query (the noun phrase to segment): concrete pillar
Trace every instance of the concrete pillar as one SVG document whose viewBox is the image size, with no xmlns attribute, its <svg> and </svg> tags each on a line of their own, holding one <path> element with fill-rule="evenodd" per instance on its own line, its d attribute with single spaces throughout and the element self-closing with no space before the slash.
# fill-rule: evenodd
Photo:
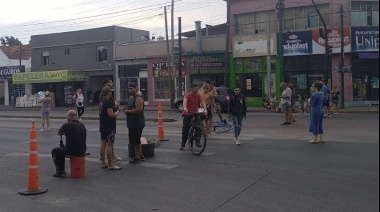
<svg viewBox="0 0 380 212">
<path fill-rule="evenodd" d="M 9 85 L 8 80 L 4 80 L 4 105 L 8 106 L 9 104 Z"/>
</svg>

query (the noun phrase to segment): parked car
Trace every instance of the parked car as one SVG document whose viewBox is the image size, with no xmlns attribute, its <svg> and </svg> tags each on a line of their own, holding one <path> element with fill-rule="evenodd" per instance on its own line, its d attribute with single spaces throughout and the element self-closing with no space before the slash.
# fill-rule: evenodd
<svg viewBox="0 0 380 212">
<path fill-rule="evenodd" d="M 232 94 L 232 89 L 227 88 L 223 87 L 216 87 L 216 88 L 218 94 L 218 98 L 216 102 L 216 104 L 219 104 L 221 109 L 221 112 L 227 112 L 229 99 Z M 174 105 L 178 112 L 182 112 L 183 110 L 183 96 L 179 97 L 174 100 Z"/>
</svg>

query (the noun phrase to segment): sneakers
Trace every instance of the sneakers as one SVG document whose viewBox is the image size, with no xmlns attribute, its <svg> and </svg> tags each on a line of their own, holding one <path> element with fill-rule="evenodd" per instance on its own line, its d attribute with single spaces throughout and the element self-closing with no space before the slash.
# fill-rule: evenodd
<svg viewBox="0 0 380 212">
<path fill-rule="evenodd" d="M 237 139 L 235 139 L 234 142 L 236 144 Z"/>
<path fill-rule="evenodd" d="M 240 145 L 240 141 L 238 140 L 237 139 L 235 143 L 237 144 L 235 145 Z"/>
<path fill-rule="evenodd" d="M 41 132 L 46 130 L 42 129 L 44 128 L 40 129 Z"/>
<path fill-rule="evenodd" d="M 49 127 L 48 129 L 47 127 L 46 131 L 50 131 Z"/>
<path fill-rule="evenodd" d="M 140 161 L 143 162 L 145 161 L 145 157 L 142 153 L 140 156 Z"/>
<path fill-rule="evenodd" d="M 280 125 L 282 126 L 291 126 L 293 125 L 289 122 L 284 122 L 284 123 Z"/>
<path fill-rule="evenodd" d="M 52 177 L 66 178 L 67 177 L 67 173 L 64 171 L 58 171 L 52 175 L 54 176 Z"/>
<path fill-rule="evenodd" d="M 129 165 L 130 164 L 134 165 L 139 163 L 141 160 L 136 158 L 132 159 L 134 160 L 129 161 Z"/>
</svg>

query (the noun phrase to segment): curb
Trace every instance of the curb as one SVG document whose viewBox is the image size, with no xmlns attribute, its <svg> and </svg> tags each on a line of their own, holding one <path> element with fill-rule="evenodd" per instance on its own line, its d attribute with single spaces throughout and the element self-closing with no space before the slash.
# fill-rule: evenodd
<svg viewBox="0 0 380 212">
<path fill-rule="evenodd" d="M 29 118 L 40 119 L 41 117 L 42 116 L 28 115 L 0 115 L 1 118 Z M 64 116 L 50 116 L 50 119 L 65 119 L 68 117 Z M 156 118 L 145 118 L 145 121 L 153 122 L 157 122 L 159 120 Z M 166 118 L 168 119 L 163 119 L 163 122 L 175 122 L 178 120 L 171 118 Z M 99 120 L 99 118 L 97 117 L 86 117 L 83 119 L 88 120 Z M 117 118 L 117 120 L 125 120 L 125 118 Z"/>
</svg>

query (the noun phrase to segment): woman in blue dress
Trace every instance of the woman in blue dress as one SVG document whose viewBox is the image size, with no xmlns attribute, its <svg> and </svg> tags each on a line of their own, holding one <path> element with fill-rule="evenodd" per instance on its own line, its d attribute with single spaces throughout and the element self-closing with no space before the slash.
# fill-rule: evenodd
<svg viewBox="0 0 380 212">
<path fill-rule="evenodd" d="M 325 97 L 323 96 L 325 95 L 321 92 L 322 84 L 318 82 L 313 85 L 313 88 L 315 92 L 311 97 L 310 102 L 310 125 L 309 130 L 312 134 L 313 132 L 314 138 L 308 143 L 316 144 L 320 143 L 324 143 L 323 138 L 323 129 L 322 124 L 324 115 L 324 111 L 323 104 Z M 318 139 L 318 134 L 320 137 L 319 142 Z"/>
</svg>

